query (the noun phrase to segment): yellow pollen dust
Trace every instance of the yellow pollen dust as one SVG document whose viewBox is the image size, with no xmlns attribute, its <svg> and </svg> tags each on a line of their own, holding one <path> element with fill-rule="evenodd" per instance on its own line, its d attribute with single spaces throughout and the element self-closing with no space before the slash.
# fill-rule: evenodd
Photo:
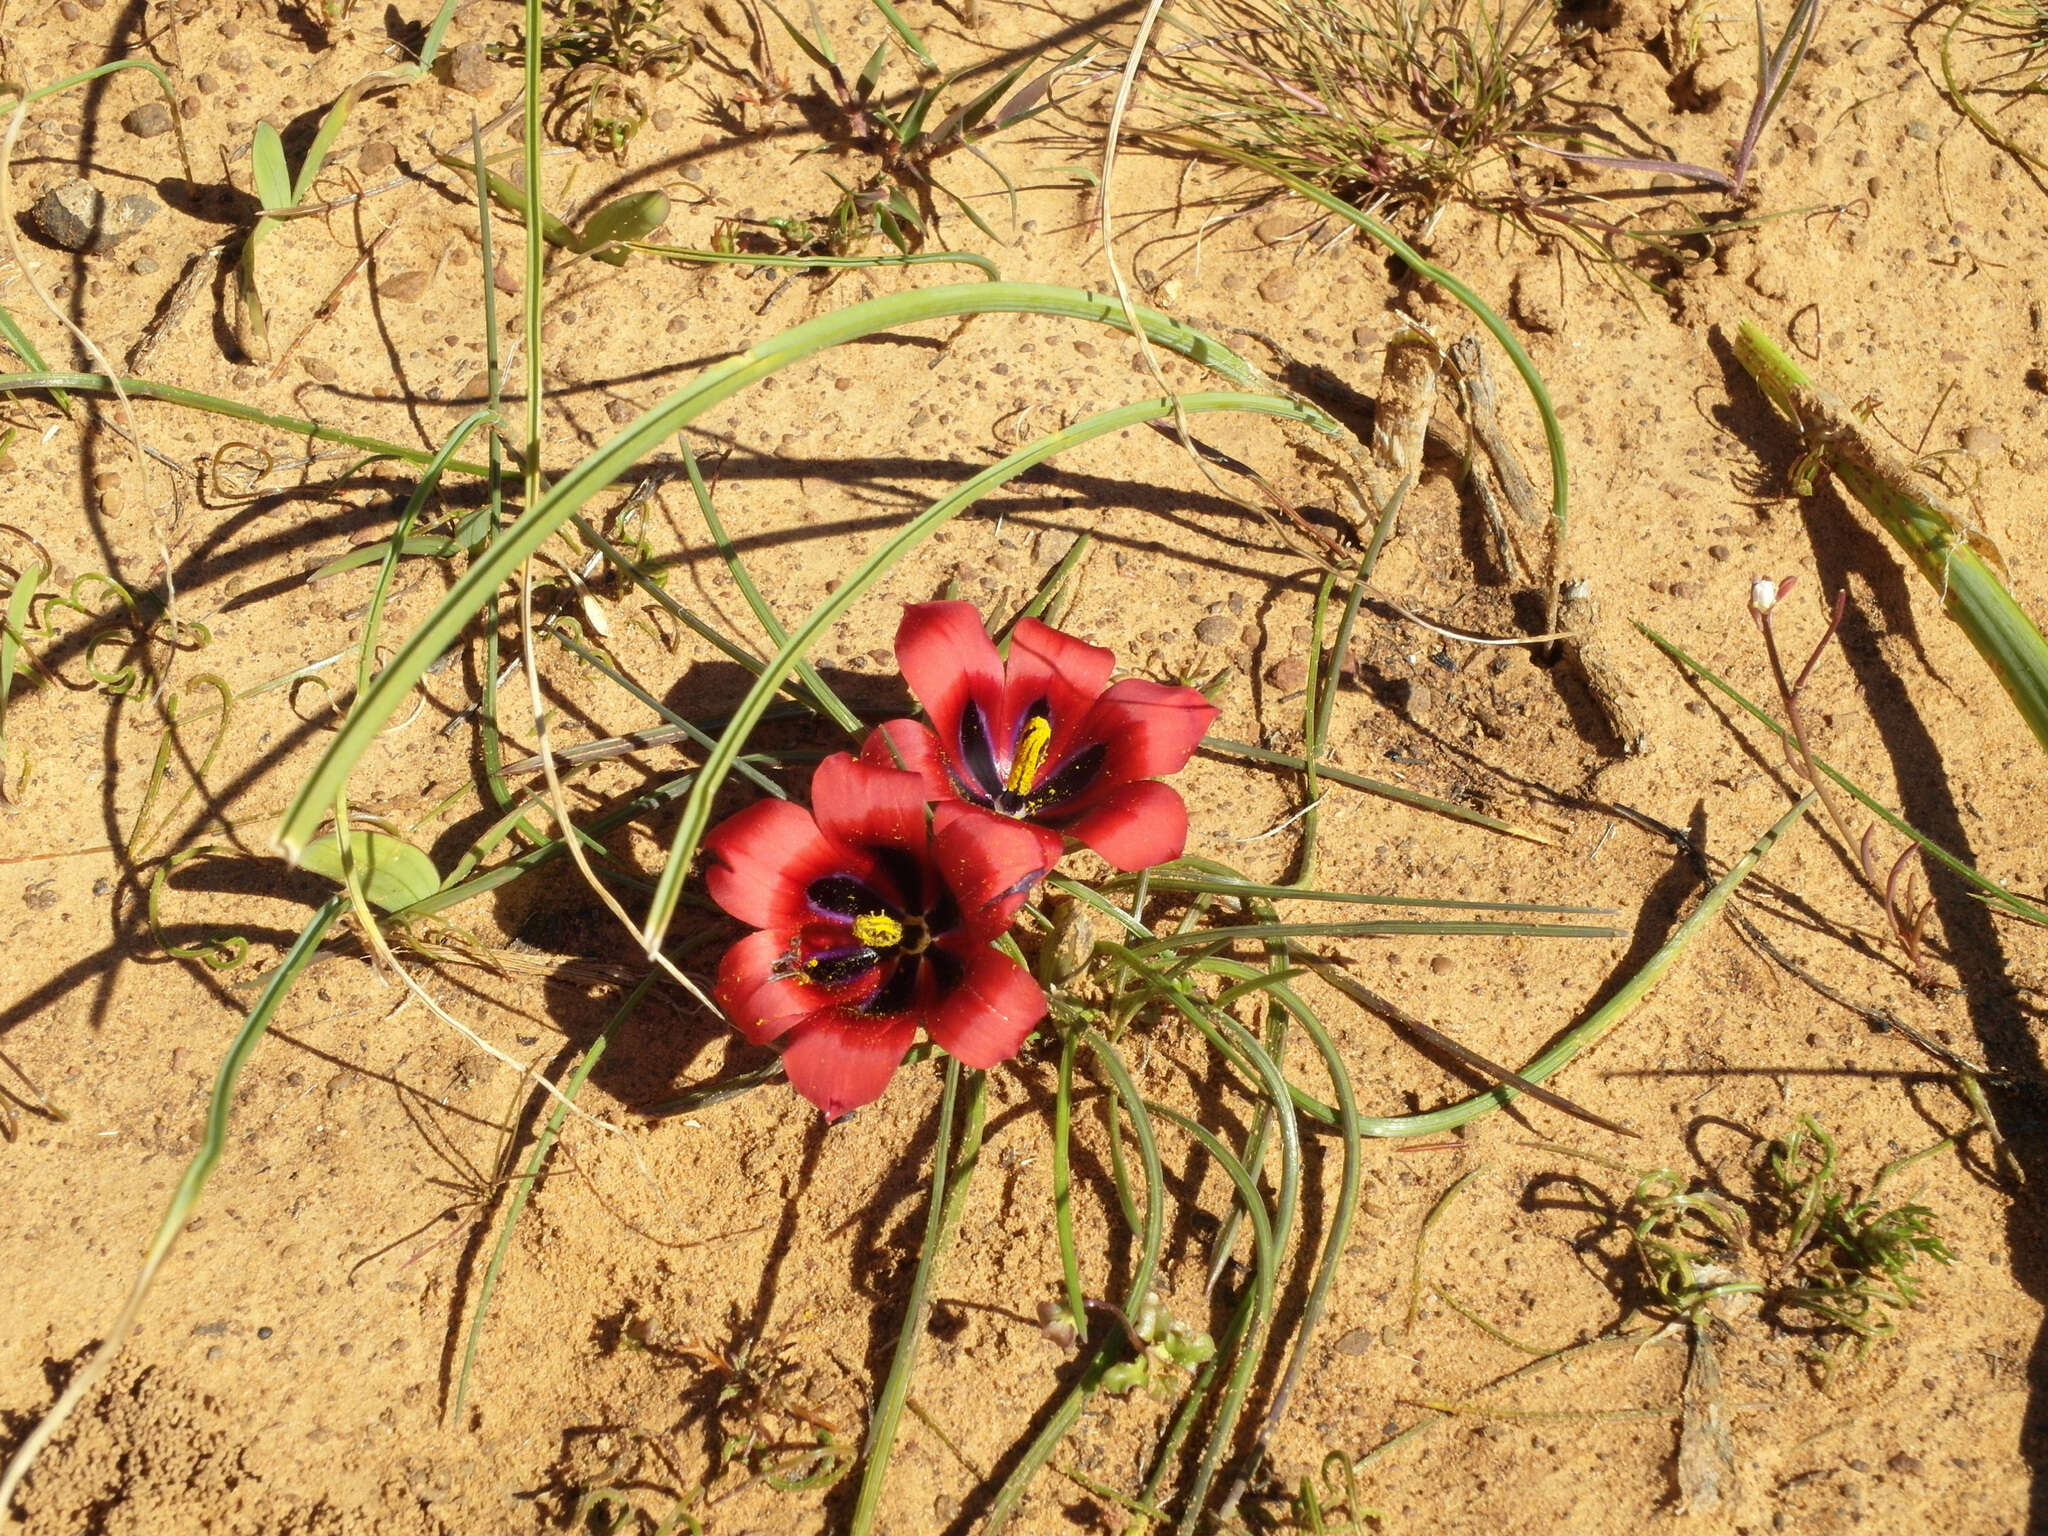
<svg viewBox="0 0 2048 1536">
<path fill-rule="evenodd" d="M 888 948 L 899 944 L 904 934 L 903 925 L 895 918 L 886 914 L 866 914 L 856 918 L 852 926 L 854 936 L 862 944 L 872 948 Z"/>
<path fill-rule="evenodd" d="M 1028 721 L 1017 749 L 1006 785 L 1007 791 L 1019 795 L 1028 794 L 1041 770 L 1052 732 L 1049 721 L 1045 716 L 1034 715 Z"/>
</svg>

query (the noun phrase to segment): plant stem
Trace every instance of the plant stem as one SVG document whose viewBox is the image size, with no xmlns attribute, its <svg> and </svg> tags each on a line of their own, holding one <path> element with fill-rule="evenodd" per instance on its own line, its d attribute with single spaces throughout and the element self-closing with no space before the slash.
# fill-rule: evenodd
<svg viewBox="0 0 2048 1536">
<path fill-rule="evenodd" d="M 959 1061 L 948 1056 L 934 1147 L 932 1185 L 925 1233 L 889 1372 L 878 1399 L 865 1450 L 866 1462 L 849 1530 L 850 1536 L 865 1536 L 875 1528 L 887 1468 L 908 1395 L 918 1347 L 929 1322 L 931 1283 L 960 1218 L 968 1185 L 979 1158 L 986 1115 L 986 1074 L 977 1070 L 969 1073 L 968 1100 L 957 1149 L 953 1145 L 955 1112 L 961 1073 Z"/>
</svg>

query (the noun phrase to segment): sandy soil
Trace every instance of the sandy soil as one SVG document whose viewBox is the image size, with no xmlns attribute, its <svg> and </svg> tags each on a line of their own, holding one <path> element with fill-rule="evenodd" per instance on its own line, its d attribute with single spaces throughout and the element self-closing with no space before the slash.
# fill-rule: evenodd
<svg viewBox="0 0 2048 1536">
<path fill-rule="evenodd" d="M 1780 213 L 1671 287 L 1632 295 L 1453 209 L 1429 249 L 1514 317 L 1565 416 L 1578 508 L 1571 569 L 1592 581 L 1651 750 L 1621 759 L 1570 669 L 1368 618 L 1337 710 L 1333 754 L 1354 769 L 1545 831 L 1553 846 L 1519 842 L 1339 790 L 1323 809 L 1324 879 L 1354 889 L 1574 901 L 1618 908 L 1630 937 L 1569 944 L 1439 937 L 1349 947 L 1360 976 L 1489 1055 L 1517 1062 L 1583 1012 L 1668 935 L 1696 886 L 1670 845 L 1609 808 L 1700 828 L 1731 859 L 1784 810 L 1789 779 L 1765 737 L 1733 722 L 1623 622 L 1652 623 L 1760 699 L 1770 692 L 1746 613 L 1755 576 L 1802 573 L 1787 632 L 1821 626 L 1813 588 L 1852 596 L 1811 698 L 1826 755 L 1932 835 L 2022 892 L 2048 881 L 2038 822 L 2048 765 L 1961 637 L 1882 537 L 1831 489 L 1795 501 L 1785 489 L 1795 447 L 1710 327 L 1747 314 L 1802 343 L 1845 397 L 1882 394 L 1881 417 L 1908 442 L 1956 454 L 2023 603 L 2047 612 L 2048 534 L 2025 493 L 2043 472 L 2044 197 L 1947 106 L 1895 10 L 1844 0 L 1765 146 L 1761 207 Z M 721 1534 L 842 1525 L 852 1485 L 783 1494 L 718 1469 L 720 1391 L 739 1352 L 852 1437 L 884 1369 L 921 1230 L 924 1154 L 938 1101 L 934 1069 L 905 1071 L 871 1111 L 831 1130 L 780 1086 L 677 1118 L 635 1111 L 759 1059 L 679 994 L 660 991 L 620 1034 L 518 1230 L 468 1402 L 450 1411 L 466 1318 L 545 1099 L 403 996 L 346 945 L 299 986 L 243 1079 L 221 1168 L 114 1372 L 43 1458 L 11 1514 L 32 1532 L 416 1533 L 567 1529 L 595 1489 L 615 1488 L 645 1511 L 619 1527 L 652 1531 L 678 1500 Z M 1485 1168 L 1433 1233 L 1430 1269 L 1472 1312 L 1544 1349 L 1609 1328 L 1626 1301 L 1623 1247 L 1559 1178 L 1626 1183 L 1535 1145 L 1541 1137 L 1753 1194 L 1758 1142 L 1816 1114 L 1840 1140 L 1844 1172 L 1866 1182 L 1881 1164 L 1969 1123 L 1938 1065 L 1896 1033 L 1877 1034 L 1718 927 L 1655 998 L 1562 1086 L 1642 1134 L 1626 1145 L 1540 1106 L 1423 1147 L 1370 1143 L 1366 1199 L 1299 1394 L 1274 1448 L 1288 1483 L 1424 1418 L 1423 1403 L 1516 1410 L 1449 1420 L 1359 1475 L 1388 1530 L 1702 1533 L 2028 1529 L 2043 1501 L 2039 1098 L 2043 937 L 1994 919 L 1959 884 L 1938 881 L 1931 965 L 1938 993 L 1916 993 L 1876 936 L 1876 912 L 1833 843 L 1803 828 L 1766 865 L 1772 936 L 1843 993 L 2012 1076 L 1994 1100 L 2031 1189 L 1994 1170 L 1984 1136 L 1914 1166 L 1892 1192 L 1919 1200 L 1958 1256 L 1927 1276 L 1926 1306 L 1822 1388 L 1802 1339 L 1740 1316 L 1720 1346 L 1741 1489 L 1712 1513 L 1674 1515 L 1679 1342 L 1584 1357 L 1477 1396 L 1528 1359 L 1434 1297 L 1404 1326 L 1417 1229 L 1462 1174 Z M 0 809 L 6 1061 L 69 1118 L 22 1117 L 1 1150 L 11 1244 L 0 1310 L 0 1444 L 18 1444 L 118 1308 L 144 1244 L 196 1143 L 221 1050 L 322 885 L 263 854 L 265 831 L 333 728 L 317 683 L 245 697 L 201 785 L 173 808 L 204 743 L 174 760 L 152 818 L 175 809 L 140 863 L 129 844 L 163 726 L 148 703 L 92 688 L 76 646 L 52 658 L 68 682 L 18 695 Z M 383 466 L 330 484 L 348 458 L 164 404 L 137 407 L 150 443 L 206 479 L 145 477 L 112 431 L 17 399 L 3 518 L 53 552 L 63 581 L 108 571 L 137 590 L 173 587 L 212 643 L 179 657 L 174 689 L 214 672 L 239 692 L 354 645 L 372 573 L 304 577 L 387 528 L 410 482 Z M 1073 530 L 1100 540 L 1069 623 L 1156 677 L 1236 668 L 1219 731 L 1298 744 L 1300 655 L 1316 573 L 1168 445 L 1135 431 L 1019 480 L 899 569 L 831 634 L 819 656 L 856 704 L 902 702 L 886 648 L 898 605 L 957 580 L 1000 613 L 1033 586 Z M 1151 391 L 1109 332 L 1008 317 L 889 335 L 794 368 L 701 421 L 700 450 L 730 449 L 719 499 L 741 547 L 787 618 L 939 490 L 1046 425 Z M 149 45 L 195 110 L 195 198 L 167 137 L 121 125 L 149 96 L 135 73 L 27 114 L 11 203 L 82 174 L 168 206 L 117 254 L 23 253 L 69 314 L 117 360 L 248 205 L 246 143 L 263 115 L 288 124 L 379 64 L 389 37 L 370 8 L 324 47 L 296 8 L 37 6 L 7 17 L 8 75 L 40 82 Z M 424 138 L 448 147 L 516 94 L 510 67 L 494 65 L 479 95 L 427 83 L 361 107 L 336 164 L 397 148 L 399 189 L 281 230 L 268 251 L 288 337 L 365 247 L 376 254 L 281 371 L 238 363 L 215 285 L 166 328 L 147 375 L 426 445 L 473 404 L 482 360 L 480 271 L 460 178 L 433 170 Z M 1058 1290 L 1047 1147 L 1052 1070 L 1043 1048 L 997 1074 L 981 1168 L 914 1388 L 881 1527 L 966 1531 L 1072 1366 L 1031 1317 Z M 1262 212 L 1195 233 L 1245 181 L 1132 153 L 1120 188 L 1128 260 L 1163 307 L 1209 327 L 1247 326 L 1369 394 L 1405 307 L 1457 335 L 1461 316 L 1356 245 L 1280 238 Z M 547 307 L 549 463 L 565 466 L 708 360 L 855 298 L 940 273 L 851 274 L 564 264 Z M 478 942 L 518 953 L 508 975 L 452 962 L 421 979 L 444 1006 L 515 1058 L 559 1074 L 637 975 L 634 949 L 579 882 L 535 880 L 455 915 Z M 567 156 L 552 200 L 586 208 L 621 186 L 669 189 L 669 237 L 693 245 L 721 215 L 813 212 L 831 200 L 792 105 L 754 139 L 709 117 L 706 97 L 732 88 L 702 68 L 647 86 L 658 118 L 623 169 Z M 353 802 L 411 824 L 445 866 L 479 828 L 468 730 L 443 733 L 478 679 L 458 662 L 362 763 Z M 1086 197 L 1057 168 L 1091 158 L 1102 92 L 1004 142 L 997 156 L 1021 185 L 1005 276 L 1099 285 Z M 1514 593 L 1474 574 L 1475 516 L 1437 462 L 1393 537 L 1382 583 L 1412 607 L 1475 630 L 1511 632 Z M 1682 159 L 1723 161 L 1746 107 L 1667 87 L 1646 13 L 1592 17 L 1585 90 L 1622 107 Z M 1188 769 L 1194 851 L 1283 877 L 1288 835 L 1247 841 L 1298 808 L 1283 778 L 1201 757 Z M 647 530 L 675 592 L 739 634 L 752 624 L 665 456 Z M 1377 1022 L 1328 997 L 1369 1112 L 1429 1106 L 1470 1091 Z M 616 622 L 612 653 L 650 692 L 711 716 L 738 697 L 738 669 L 646 625 Z M 1176 1200 L 1164 1289 L 1200 1318 L 1221 1177 L 1177 1143 L 1168 1153 Z M 907 7 L 949 63 L 1096 24 L 1121 47 L 1130 13 L 1091 22 L 985 3 L 971 32 L 925 0 Z M 1165 1409 L 1140 1397 L 1091 1412 L 1061 1465 L 1135 1489 Z M 1198 1036 L 1158 1024 L 1132 1050 L 1147 1090 L 1241 1125 Z M 176 848 L 245 847 L 248 860 L 195 862 L 169 882 L 164 920 L 185 939 L 230 930 L 252 941 L 227 973 L 165 958 L 144 916 L 151 862 Z M 652 717 L 592 672 L 551 666 L 565 740 L 642 727 Z M 1030 1531 L 1119 1529 L 1123 1517 L 1067 1477 L 1043 1475 L 1022 1513 Z M 1127 1272 L 1109 1235 L 1099 1123 L 1083 1129 L 1084 1251 L 1101 1289 Z M 1269 427 L 1221 421 L 1203 433 L 1297 496 L 1317 493 Z M 604 764 L 582 781 L 586 805 L 675 768 L 674 748 Z M 439 563 L 404 567 L 387 632 L 416 623 L 448 579 Z M 1708 19 L 1710 63 L 1739 76 L 1746 15 Z M 72 346 L 11 281 L 4 298 L 54 363 Z M 472 7 L 453 40 L 509 37 L 515 9 Z M 1337 1158 L 1311 1148 L 1310 1231 L 1327 1213 Z M 879 23 L 834 5 L 843 51 L 865 57 Z M 1534 413 L 1505 386 L 1509 428 L 1537 464 Z M 277 464 L 255 485 L 224 470 L 257 443 Z"/>
</svg>

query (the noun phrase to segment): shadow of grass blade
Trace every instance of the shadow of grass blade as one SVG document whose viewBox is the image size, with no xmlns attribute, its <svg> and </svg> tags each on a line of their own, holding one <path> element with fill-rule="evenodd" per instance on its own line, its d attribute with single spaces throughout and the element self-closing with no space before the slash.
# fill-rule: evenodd
<svg viewBox="0 0 2048 1536">
<path fill-rule="evenodd" d="M 1978 891 L 1983 898 L 2011 916 L 2025 922 L 2048 926 L 2048 912 L 2011 892 L 1911 826 L 1906 820 L 1828 763 L 1815 756 L 1812 764 L 1865 808 Z M 1793 739 L 1790 730 L 1678 645 L 1647 626 L 1637 622 L 1635 628 L 1682 667 L 1709 684 L 1786 742 Z"/>
<path fill-rule="evenodd" d="M 1847 490 L 1871 513 L 1939 595 L 1943 609 L 1983 657 L 2044 750 L 2048 750 L 2048 641 L 1972 543 L 1973 530 L 1964 515 L 1950 506 L 1852 410 L 1819 386 L 1753 322 L 1743 321 L 1734 338 L 1735 355 L 1775 406 L 1789 417 Z"/>
</svg>

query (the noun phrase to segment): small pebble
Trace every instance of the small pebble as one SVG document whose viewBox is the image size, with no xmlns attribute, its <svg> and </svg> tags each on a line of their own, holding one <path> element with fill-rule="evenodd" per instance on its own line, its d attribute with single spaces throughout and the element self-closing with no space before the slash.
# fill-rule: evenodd
<svg viewBox="0 0 2048 1536">
<path fill-rule="evenodd" d="M 1920 1459 L 1906 1452 L 1900 1452 L 1893 1455 L 1887 1462 L 1888 1469 L 1894 1473 L 1903 1477 L 1920 1477 L 1924 1471 L 1924 1465 Z"/>
<path fill-rule="evenodd" d="M 305 355 L 300 358 L 300 367 L 308 376 L 323 384 L 332 384 L 337 377 L 335 369 L 324 359 L 313 355 Z"/>
<path fill-rule="evenodd" d="M 137 232 L 157 214 L 160 205 L 150 196 L 129 192 L 110 202 L 89 182 L 79 177 L 52 189 L 39 198 L 31 210 L 31 219 L 44 236 L 64 250 L 106 253 Z"/>
<path fill-rule="evenodd" d="M 58 10 L 62 19 L 68 22 L 76 22 L 82 14 L 80 6 L 72 0 L 60 0 Z"/>
<path fill-rule="evenodd" d="M 430 274 L 422 269 L 395 273 L 388 278 L 379 278 L 376 285 L 379 296 L 396 303 L 409 303 L 418 301 L 424 294 L 428 285 Z"/>
<path fill-rule="evenodd" d="M 1718 543 L 1709 546 L 1707 550 L 1709 557 L 1717 561 L 1724 562 L 1732 558 L 1732 551 L 1728 545 Z"/>
<path fill-rule="evenodd" d="M 137 137 L 152 138 L 171 132 L 173 120 L 169 107 L 161 101 L 149 101 L 132 109 L 121 120 L 124 130 Z"/>
<path fill-rule="evenodd" d="M 1259 283 L 1258 290 L 1260 297 L 1269 303 L 1282 303 L 1294 297 L 1299 287 L 1298 274 L 1288 270 L 1272 272 Z"/>
<path fill-rule="evenodd" d="M 386 141 L 374 140 L 364 144 L 358 152 L 357 167 L 363 174 L 374 175 L 385 171 L 397 161 L 396 147 Z"/>
<path fill-rule="evenodd" d="M 156 272 L 159 268 L 159 263 L 153 258 L 145 256 L 138 258 L 130 264 L 130 269 L 133 274 L 139 276 L 147 276 Z"/>
<path fill-rule="evenodd" d="M 492 88 L 492 71 L 484 44 L 479 41 L 470 41 L 457 46 L 444 55 L 445 80 L 455 89 L 471 95 L 483 95 Z"/>
<path fill-rule="evenodd" d="M 273 1336 L 274 1330 L 268 1326 L 258 1327 L 257 1334 L 258 1340 L 267 1340 Z"/>
<path fill-rule="evenodd" d="M 650 124 L 657 132 L 665 132 L 673 128 L 674 114 L 668 109 L 657 109 L 650 117 Z"/>
<path fill-rule="evenodd" d="M 634 420 L 639 413 L 631 401 L 623 399 L 613 399 L 607 402 L 606 409 L 607 416 L 614 424 L 623 425 Z"/>
<path fill-rule="evenodd" d="M 96 491 L 104 493 L 118 487 L 121 483 L 121 476 L 119 472 L 110 470 L 97 473 L 93 478 L 93 486 Z"/>
<path fill-rule="evenodd" d="M 669 334 L 675 335 L 685 333 L 690 326 L 686 316 L 679 314 L 672 317 L 668 322 L 666 328 Z"/>
<path fill-rule="evenodd" d="M 1786 133 L 1799 147 L 1809 147 L 1817 142 L 1818 134 L 1812 126 L 1803 122 L 1791 122 L 1786 124 Z"/>
<path fill-rule="evenodd" d="M 1671 582 L 1668 589 L 1672 597 L 1682 600 L 1696 600 L 1705 594 L 1701 583 L 1689 580 L 1679 580 Z"/>
<path fill-rule="evenodd" d="M 1306 682 L 1308 670 L 1306 659 L 1298 656 L 1287 656 L 1269 666 L 1265 675 L 1271 685 L 1284 692 L 1295 690 L 1303 686 Z"/>
<path fill-rule="evenodd" d="M 1262 219 L 1254 227 L 1254 234 L 1263 243 L 1269 246 L 1280 244 L 1299 232 L 1302 226 L 1299 217 L 1277 212 Z"/>
<path fill-rule="evenodd" d="M 1931 125 L 1921 120 L 1915 120 L 1908 123 L 1905 130 L 1908 137 L 1921 141 L 1931 141 L 1936 137 L 1935 132 Z"/>
<path fill-rule="evenodd" d="M 1439 976 L 1449 973 L 1454 967 L 1454 961 L 1448 956 L 1440 954 L 1431 958 L 1428 963 L 1429 970 L 1434 974 Z"/>
<path fill-rule="evenodd" d="M 1227 616 L 1211 615 L 1200 620 L 1195 627 L 1196 638 L 1202 643 L 1208 645 L 1226 645 L 1235 638 L 1238 626 Z"/>
<path fill-rule="evenodd" d="M 216 94 L 220 89 L 220 82 L 217 76 L 209 72 L 202 72 L 195 77 L 194 84 L 199 92 L 206 95 Z"/>
<path fill-rule="evenodd" d="M 1369 1329 L 1357 1328 L 1348 1332 L 1337 1341 L 1336 1348 L 1339 1353 L 1350 1356 L 1363 1355 L 1371 1349 L 1375 1338 Z"/>
<path fill-rule="evenodd" d="M 1961 443 L 1967 452 L 1982 457 L 1998 454 L 2003 445 L 2002 435 L 1990 426 L 1979 424 L 1966 429 Z"/>
</svg>

